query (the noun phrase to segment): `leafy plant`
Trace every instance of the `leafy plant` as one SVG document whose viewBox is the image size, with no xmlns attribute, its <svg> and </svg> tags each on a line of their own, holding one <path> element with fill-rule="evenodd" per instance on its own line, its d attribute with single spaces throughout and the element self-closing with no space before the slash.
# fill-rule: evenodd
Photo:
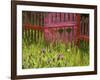
<svg viewBox="0 0 100 80">
<path fill-rule="evenodd" d="M 23 41 L 22 44 L 23 42 L 22 49 L 22 67 L 23 69 L 36 68 L 44 68 L 57 67 L 61 67 L 76 66 L 85 66 L 89 65 L 89 47 L 88 49 L 89 45 L 87 43 L 83 42 L 81 42 L 81 45 L 84 44 L 82 45 L 86 44 L 87 48 L 83 46 L 82 48 L 81 46 L 79 47 L 72 45 L 72 47 L 70 43 L 67 44 L 67 45 L 63 43 L 60 42 L 55 46 L 54 47 L 52 43 L 51 42 L 49 46 L 48 44 L 48 48 L 47 46 L 44 40 L 45 39 L 41 39 L 38 43 L 33 43 L 27 46 L 25 42 L 24 43 L 24 39 Z"/>
<path fill-rule="evenodd" d="M 70 26 L 69 28 L 66 29 L 66 31 L 69 35 L 71 31 L 71 30 Z"/>
<path fill-rule="evenodd" d="M 63 29 L 59 29 L 58 31 L 61 35 L 62 34 L 64 30 Z"/>
<path fill-rule="evenodd" d="M 68 34 L 68 41 L 70 41 L 70 34 L 72 29 L 70 27 L 66 29 L 66 31 Z"/>
</svg>

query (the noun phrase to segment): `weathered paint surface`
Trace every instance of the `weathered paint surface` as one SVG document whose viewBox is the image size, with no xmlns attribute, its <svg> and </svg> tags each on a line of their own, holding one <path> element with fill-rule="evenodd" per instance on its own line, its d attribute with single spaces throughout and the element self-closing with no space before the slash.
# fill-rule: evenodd
<svg viewBox="0 0 100 80">
<path fill-rule="evenodd" d="M 77 14 L 73 13 L 48 13 L 44 19 L 44 27 L 48 27 L 48 28 L 44 30 L 45 34 L 45 39 L 50 41 L 50 40 L 54 41 L 61 40 L 67 43 L 69 41 L 67 40 L 73 41 L 71 40 L 75 40 L 76 36 L 77 24 Z M 70 26 L 71 30 L 70 34 L 69 35 L 67 31 L 66 33 L 66 28 L 67 30 Z M 59 29 L 63 29 L 64 30 L 61 35 L 58 31 Z M 70 39 L 68 39 L 69 37 Z"/>
</svg>

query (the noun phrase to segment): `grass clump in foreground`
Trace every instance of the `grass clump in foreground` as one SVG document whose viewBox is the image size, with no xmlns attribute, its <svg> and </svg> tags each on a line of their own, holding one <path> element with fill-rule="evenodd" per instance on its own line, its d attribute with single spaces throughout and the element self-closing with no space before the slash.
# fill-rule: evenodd
<svg viewBox="0 0 100 80">
<path fill-rule="evenodd" d="M 72 46 L 70 43 L 66 44 L 60 42 L 55 45 L 56 44 L 51 43 L 45 44 L 47 43 L 42 40 L 37 43 L 33 42 L 32 44 L 28 45 L 26 45 L 23 39 L 22 50 L 22 67 L 23 69 L 36 68 L 45 68 L 60 67 L 78 66 L 88 66 L 89 64 L 89 45 L 88 43 L 84 43 L 82 40 L 80 43 L 81 44 L 80 47 L 78 47 L 72 44 Z"/>
</svg>

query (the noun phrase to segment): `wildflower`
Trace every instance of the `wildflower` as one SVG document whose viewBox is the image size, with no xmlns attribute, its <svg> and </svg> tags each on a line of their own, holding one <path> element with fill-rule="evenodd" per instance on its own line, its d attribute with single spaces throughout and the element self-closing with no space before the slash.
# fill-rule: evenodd
<svg viewBox="0 0 100 80">
<path fill-rule="evenodd" d="M 46 51 L 46 49 L 44 47 L 42 50 L 41 48 L 41 53 L 45 53 Z"/>
<path fill-rule="evenodd" d="M 49 48 L 48 52 L 51 53 L 51 50 Z"/>
<path fill-rule="evenodd" d="M 70 49 L 67 49 L 68 52 L 70 52 Z"/>
<path fill-rule="evenodd" d="M 65 61 L 64 63 L 66 67 L 67 63 L 67 62 Z"/>
<path fill-rule="evenodd" d="M 58 60 L 63 60 L 64 56 L 63 54 L 58 54 L 57 57 Z"/>
<path fill-rule="evenodd" d="M 51 61 L 51 59 L 48 59 L 47 62 L 48 65 Z"/>
</svg>

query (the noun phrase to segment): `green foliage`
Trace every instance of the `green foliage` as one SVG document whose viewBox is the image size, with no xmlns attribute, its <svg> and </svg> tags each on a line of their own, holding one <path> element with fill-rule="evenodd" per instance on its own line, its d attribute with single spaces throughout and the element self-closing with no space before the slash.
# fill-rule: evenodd
<svg viewBox="0 0 100 80">
<path fill-rule="evenodd" d="M 89 64 L 89 45 L 87 43 L 81 42 L 79 43 L 81 44 L 80 47 L 74 46 L 76 45 L 70 44 L 71 43 L 65 44 L 60 42 L 55 45 L 53 43 L 49 43 L 49 45 L 46 44 L 42 38 L 38 43 L 33 42 L 32 44 L 28 45 L 26 44 L 24 40 L 23 39 L 22 50 L 22 67 L 23 69 L 34 68 L 42 68 L 57 67 L 61 67 L 76 66 L 88 66 Z M 85 47 L 83 46 L 84 44 L 85 46 Z M 87 49 L 86 47 L 87 45 Z"/>
<path fill-rule="evenodd" d="M 67 33 L 70 34 L 71 30 L 70 26 L 69 28 L 66 29 Z"/>
<path fill-rule="evenodd" d="M 62 34 L 64 30 L 63 29 L 59 29 L 58 31 L 61 35 Z"/>
</svg>

